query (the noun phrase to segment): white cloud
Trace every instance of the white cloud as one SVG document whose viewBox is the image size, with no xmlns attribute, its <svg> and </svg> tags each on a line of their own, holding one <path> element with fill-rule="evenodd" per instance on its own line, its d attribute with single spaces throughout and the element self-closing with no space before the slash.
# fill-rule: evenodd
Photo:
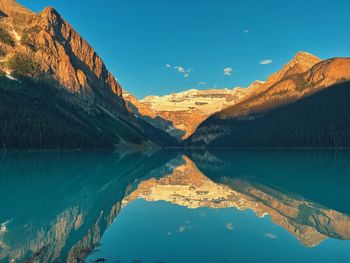
<svg viewBox="0 0 350 263">
<path fill-rule="evenodd" d="M 201 82 L 200 82 L 197 84 L 201 86 L 202 85 L 206 85 L 207 83 L 203 81 Z"/>
<path fill-rule="evenodd" d="M 186 71 L 184 67 L 178 66 L 180 67 L 176 67 L 177 71 L 181 73 L 186 73 Z"/>
<path fill-rule="evenodd" d="M 264 60 L 260 61 L 260 64 L 263 65 L 267 65 L 272 63 L 273 61 L 269 59 Z"/>
<path fill-rule="evenodd" d="M 173 69 L 178 72 L 182 74 L 183 74 L 184 78 L 186 78 L 190 76 L 190 73 L 194 70 L 192 69 L 186 69 L 185 67 L 181 66 L 173 66 L 169 64 L 166 64 L 165 67 L 171 69 Z"/>
<path fill-rule="evenodd" d="M 225 68 L 224 69 L 224 75 L 231 76 L 233 72 L 233 69 L 231 67 L 227 67 Z"/>
</svg>

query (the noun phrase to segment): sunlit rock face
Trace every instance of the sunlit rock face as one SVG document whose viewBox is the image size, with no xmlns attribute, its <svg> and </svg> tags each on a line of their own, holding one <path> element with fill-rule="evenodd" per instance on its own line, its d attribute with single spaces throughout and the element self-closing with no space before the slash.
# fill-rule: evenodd
<svg viewBox="0 0 350 263">
<path fill-rule="evenodd" d="M 279 81 L 287 77 L 306 72 L 308 70 L 316 64 L 322 61 L 321 60 L 321 59 L 313 55 L 306 52 L 298 52 L 291 61 L 290 61 L 285 65 L 282 68 L 282 69 L 268 77 L 268 78 L 266 82 L 269 86 L 270 85 Z"/>
<path fill-rule="evenodd" d="M 220 89 L 198 90 L 194 89 L 178 93 L 175 93 L 163 96 L 148 96 L 141 100 L 137 100 L 129 96 L 124 98 L 132 103 L 141 115 L 150 117 L 154 119 L 157 117 L 170 122 L 172 127 L 167 127 L 166 131 L 171 134 L 174 134 L 174 129 L 177 129 L 177 137 L 184 139 L 191 135 L 202 121 L 212 114 L 237 103 L 241 98 L 249 93 L 254 87 L 249 88 Z"/>
<path fill-rule="evenodd" d="M 308 201 L 299 196 L 285 193 L 260 184 L 238 179 L 234 179 L 230 177 L 222 178 L 221 183 L 215 183 L 203 174 L 188 157 L 182 157 L 185 163 L 176 167 L 173 172 L 159 179 L 151 179 L 141 182 L 135 191 L 125 198 L 122 202 L 124 206 L 138 198 L 142 198 L 148 201 L 166 201 L 193 209 L 201 207 L 220 208 L 232 207 L 241 210 L 251 209 L 258 217 L 263 217 L 269 215 L 274 222 L 287 230 L 292 234 L 304 245 L 310 247 L 317 245 L 329 237 L 341 239 L 350 239 L 350 218 L 349 216 Z"/>
<path fill-rule="evenodd" d="M 5 53 L 0 55 L 2 63 L 0 67 L 3 71 L 11 71 L 11 68 L 5 62 L 10 61 L 12 57 L 16 55 L 25 57 L 30 59 L 39 66 L 38 70 L 48 77 L 54 79 L 59 85 L 68 89 L 73 92 L 79 93 L 92 99 L 96 96 L 106 98 L 110 96 L 121 103 L 121 99 L 122 90 L 119 84 L 107 69 L 101 58 L 96 54 L 94 50 L 72 27 L 72 26 L 61 17 L 56 10 L 50 7 L 46 8 L 41 13 L 34 13 L 12 0 L 0 0 L 0 9 L 3 14 L 0 19 L 0 26 L 6 33 L 10 40 L 8 41 L 0 40 L 0 47 Z"/>
</svg>

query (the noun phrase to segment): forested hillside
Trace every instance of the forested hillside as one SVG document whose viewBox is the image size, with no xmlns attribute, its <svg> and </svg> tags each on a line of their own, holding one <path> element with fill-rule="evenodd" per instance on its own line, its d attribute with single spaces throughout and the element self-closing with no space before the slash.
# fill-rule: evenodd
<svg viewBox="0 0 350 263">
<path fill-rule="evenodd" d="M 125 138 L 126 143 L 140 144 L 145 139 L 142 134 L 138 133 L 136 128 L 117 118 L 97 106 L 87 106 L 85 102 L 76 95 L 68 93 L 65 89 L 58 89 L 45 82 L 35 81 L 28 78 L 21 78 L 19 81 L 11 80 L 2 75 L 0 78 L 0 121 L 1 125 L 0 130 L 0 138 L 1 148 L 53 148 L 57 149 L 62 148 L 112 147 L 116 144 L 121 142 L 121 138 Z"/>
<path fill-rule="evenodd" d="M 308 97 L 282 107 L 250 117 L 244 118 L 221 119 L 217 116 L 212 116 L 201 125 L 203 127 L 210 127 L 208 133 L 215 134 L 221 134 L 221 136 L 211 138 L 210 147 L 319 147 L 346 147 L 350 146 L 350 82 L 345 82 L 328 88 Z M 185 143 L 189 146 L 203 146 L 203 140 L 199 140 L 197 133 L 196 141 L 191 138 Z M 209 135 L 202 131 L 200 135 L 204 138 Z"/>
</svg>

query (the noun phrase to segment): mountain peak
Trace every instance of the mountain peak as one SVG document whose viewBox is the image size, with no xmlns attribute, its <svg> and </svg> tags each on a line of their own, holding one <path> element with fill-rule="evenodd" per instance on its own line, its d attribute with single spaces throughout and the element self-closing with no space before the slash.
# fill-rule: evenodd
<svg viewBox="0 0 350 263">
<path fill-rule="evenodd" d="M 265 82 L 263 81 L 257 80 L 255 81 L 248 86 L 248 89 L 254 90 L 252 89 L 257 89 L 262 86 Z"/>
<path fill-rule="evenodd" d="M 321 59 L 309 53 L 303 51 L 299 51 L 294 57 L 292 60 L 292 61 L 296 61 L 298 63 L 312 63 L 312 65 L 321 61 Z"/>
<path fill-rule="evenodd" d="M 295 56 L 295 57 L 300 56 L 307 56 L 316 57 L 316 56 L 312 54 L 305 51 L 298 51 Z"/>
<path fill-rule="evenodd" d="M 277 82 L 284 78 L 297 74 L 304 73 L 316 64 L 322 61 L 321 60 L 321 59 L 309 53 L 301 51 L 300 51 L 285 65 L 284 65 L 282 69 L 269 77 L 267 82 L 270 83 Z"/>
<path fill-rule="evenodd" d="M 57 22 L 57 21 L 61 21 L 63 24 L 63 19 L 59 13 L 53 7 L 49 6 L 47 7 L 46 7 L 41 11 L 39 15 L 43 18 L 46 23 L 53 24 Z"/>
<path fill-rule="evenodd" d="M 41 15 L 44 16 L 52 17 L 53 16 L 60 16 L 58 12 L 52 7 L 50 6 L 45 7 L 41 12 Z"/>
</svg>

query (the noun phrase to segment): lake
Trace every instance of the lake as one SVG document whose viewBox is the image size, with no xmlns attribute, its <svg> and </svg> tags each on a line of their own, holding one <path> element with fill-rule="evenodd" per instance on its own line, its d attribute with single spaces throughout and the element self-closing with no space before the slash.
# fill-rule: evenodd
<svg viewBox="0 0 350 263">
<path fill-rule="evenodd" d="M 152 152 L 109 152 L 105 151 L 85 152 L 14 152 L 0 153 L 0 262 L 195 262 L 350 262 L 350 150 L 241 150 L 199 151 L 189 152 L 170 150 Z"/>
</svg>

